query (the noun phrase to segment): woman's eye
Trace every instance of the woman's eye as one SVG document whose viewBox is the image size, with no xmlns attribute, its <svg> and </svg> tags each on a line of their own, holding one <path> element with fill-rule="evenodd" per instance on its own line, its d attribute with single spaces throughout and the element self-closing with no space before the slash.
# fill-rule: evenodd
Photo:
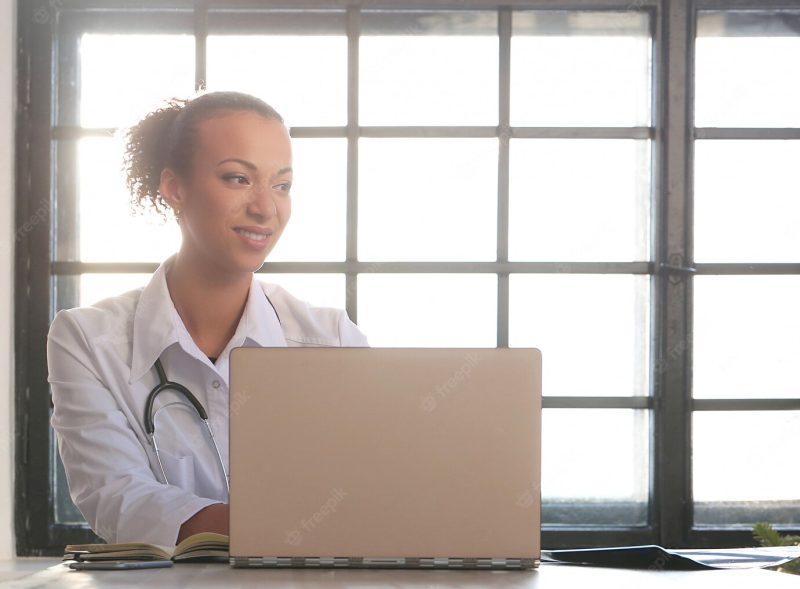
<svg viewBox="0 0 800 589">
<path fill-rule="evenodd" d="M 286 183 L 281 183 L 273 187 L 276 189 L 285 192 L 289 192 L 291 188 L 291 183 L 289 182 L 284 182 Z"/>
<path fill-rule="evenodd" d="M 233 174 L 229 175 L 223 176 L 223 180 L 236 182 L 238 184 L 242 184 L 244 185 L 249 184 L 249 180 L 246 176 L 239 174 Z"/>
</svg>

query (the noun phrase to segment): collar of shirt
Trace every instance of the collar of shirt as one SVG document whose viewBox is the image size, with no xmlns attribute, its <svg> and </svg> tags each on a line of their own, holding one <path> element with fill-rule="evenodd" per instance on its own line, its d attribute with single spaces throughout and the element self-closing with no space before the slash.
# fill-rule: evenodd
<svg viewBox="0 0 800 589">
<path fill-rule="evenodd" d="M 189 334 L 172 301 L 166 284 L 166 273 L 174 259 L 174 254 L 160 265 L 141 294 L 133 319 L 133 336 L 130 384 L 137 381 L 153 368 L 155 362 L 168 346 L 178 343 L 186 353 L 213 367 L 207 356 L 202 353 Z M 230 350 L 248 343 L 264 347 L 283 347 L 287 345 L 280 322 L 261 285 L 253 276 L 245 308 L 234 335 L 220 355 L 227 357 Z"/>
</svg>

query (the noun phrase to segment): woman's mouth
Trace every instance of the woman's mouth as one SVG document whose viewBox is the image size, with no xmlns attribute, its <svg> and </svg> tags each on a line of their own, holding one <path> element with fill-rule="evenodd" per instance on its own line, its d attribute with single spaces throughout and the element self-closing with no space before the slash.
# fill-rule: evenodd
<svg viewBox="0 0 800 589">
<path fill-rule="evenodd" d="M 234 230 L 240 238 L 243 243 L 253 250 L 263 250 L 271 240 L 269 239 L 272 235 L 272 231 L 268 230 L 260 231 L 253 231 L 241 228 L 235 228 Z"/>
<path fill-rule="evenodd" d="M 239 234 L 251 240 L 259 241 L 263 241 L 267 239 L 268 235 L 267 233 L 258 233 L 238 228 L 234 230 Z"/>
</svg>

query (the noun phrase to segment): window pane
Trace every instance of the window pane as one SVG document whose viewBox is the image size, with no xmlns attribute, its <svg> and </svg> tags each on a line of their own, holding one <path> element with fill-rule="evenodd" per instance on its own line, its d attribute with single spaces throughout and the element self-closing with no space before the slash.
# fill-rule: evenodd
<svg viewBox="0 0 800 589">
<path fill-rule="evenodd" d="M 113 139 L 99 138 L 87 138 L 79 140 L 79 212 L 80 260 L 95 262 L 161 262 L 180 248 L 180 231 L 172 220 L 165 222 L 153 213 L 132 215 L 130 194 L 125 189 L 124 178 L 119 171 L 122 165 L 122 152 L 120 142 Z M 65 227 L 58 230 L 72 232 L 75 228 Z"/>
<path fill-rule="evenodd" d="M 275 273 L 270 272 L 256 274 L 256 278 L 262 282 L 278 284 L 285 289 L 292 295 L 315 306 L 340 308 L 344 310 L 346 303 L 345 294 L 346 296 L 345 278 L 344 274 L 310 274 L 288 273 Z"/>
<path fill-rule="evenodd" d="M 54 496 L 53 505 L 55 523 L 66 524 L 81 524 L 88 525 L 80 512 L 71 499 L 69 492 L 69 488 L 64 467 L 59 454 L 55 434 L 51 429 L 50 431 L 50 450 L 51 454 L 54 458 L 54 471 L 51 475 L 53 482 L 52 492 Z"/>
<path fill-rule="evenodd" d="M 650 69 L 651 47 L 648 19 L 645 14 L 633 11 L 620 12 L 527 11 L 514 13 L 511 47 L 511 123 L 516 126 L 650 126 Z"/>
<path fill-rule="evenodd" d="M 517 139 L 510 142 L 509 259 L 529 261 L 632 261 L 649 259 L 650 191 L 650 142 L 633 140 Z"/>
<path fill-rule="evenodd" d="M 567 395 L 609 396 L 648 395 L 649 321 L 649 277 L 625 275 L 529 275 L 511 274 L 510 279 L 509 310 L 509 344 L 513 347 L 536 347 L 543 352 L 543 394 L 556 396 Z"/>
<path fill-rule="evenodd" d="M 249 35 L 245 36 L 209 35 L 207 43 L 207 81 L 209 90 L 235 90 L 255 95 L 263 99 L 280 113 L 288 126 L 346 125 L 347 41 L 345 36 L 282 35 L 278 36 Z"/>
<path fill-rule="evenodd" d="M 361 125 L 496 125 L 498 109 L 498 44 L 495 13 L 431 12 L 415 18 L 395 12 L 366 12 L 364 16 L 363 34 L 359 42 L 359 120 Z M 405 27 L 392 23 L 391 19 L 398 19 Z M 387 28 L 392 34 L 383 33 Z"/>
<path fill-rule="evenodd" d="M 80 124 L 85 127 L 119 127 L 134 124 L 168 97 L 188 97 L 194 92 L 194 67 L 195 61 L 194 36 L 188 35 L 84 34 L 80 43 Z"/>
<path fill-rule="evenodd" d="M 341 261 L 345 259 L 346 236 L 347 145 L 345 139 L 315 139 L 292 139 L 293 163 L 293 181 L 291 193 L 291 218 L 273 251 L 269 255 L 266 261 Z"/>
<path fill-rule="evenodd" d="M 701 262 L 800 262 L 800 203 L 797 171 L 800 160 L 800 141 L 785 141 L 710 140 L 695 142 L 695 260 Z"/>
<path fill-rule="evenodd" d="M 373 347 L 496 347 L 497 275 L 477 274 L 399 274 L 395 275 L 359 274 L 358 279 L 358 324 Z"/>
<path fill-rule="evenodd" d="M 147 285 L 153 275 L 149 274 L 85 274 L 80 276 L 80 306 L 90 305 L 109 297 L 113 297 Z"/>
<path fill-rule="evenodd" d="M 800 306 L 800 276 L 699 276 L 694 279 L 693 393 L 696 398 L 795 398 L 800 396 L 800 381 L 797 377 L 797 366 L 800 355 Z"/>
<path fill-rule="evenodd" d="M 497 177 L 497 139 L 441 139 L 364 139 L 360 141 L 359 186 L 359 258 L 363 260 L 419 261 L 487 261 L 496 259 Z"/>
<path fill-rule="evenodd" d="M 800 411 L 774 411 L 748 412 L 732 411 L 728 412 L 695 412 L 693 424 L 693 489 L 695 504 L 695 524 L 752 524 L 762 520 L 780 524 L 800 524 L 800 501 L 797 496 L 800 485 L 800 471 L 792 457 L 795 449 L 800 446 Z"/>
<path fill-rule="evenodd" d="M 800 127 L 800 111 L 797 107 L 800 97 L 800 78 L 796 75 L 800 54 L 800 12 L 783 11 L 777 12 L 728 11 L 724 12 L 701 12 L 698 18 L 695 54 L 695 124 L 702 127 Z"/>
<path fill-rule="evenodd" d="M 649 471 L 648 463 L 649 449 L 649 412 L 641 410 L 544 409 L 543 413 L 542 436 L 542 518 L 544 524 L 577 524 L 635 525 L 646 523 Z M 547 367 L 547 356 L 543 356 L 545 374 L 553 369 Z"/>
</svg>

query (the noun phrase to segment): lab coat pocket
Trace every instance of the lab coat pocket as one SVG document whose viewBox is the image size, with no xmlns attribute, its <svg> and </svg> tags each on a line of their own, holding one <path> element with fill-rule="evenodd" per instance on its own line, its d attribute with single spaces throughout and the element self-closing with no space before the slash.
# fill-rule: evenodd
<svg viewBox="0 0 800 589">
<path fill-rule="evenodd" d="M 166 451 L 159 449 L 159 453 L 164 470 L 169 484 L 182 488 L 188 491 L 194 492 L 195 488 L 194 456 L 188 455 L 178 456 Z"/>
</svg>

